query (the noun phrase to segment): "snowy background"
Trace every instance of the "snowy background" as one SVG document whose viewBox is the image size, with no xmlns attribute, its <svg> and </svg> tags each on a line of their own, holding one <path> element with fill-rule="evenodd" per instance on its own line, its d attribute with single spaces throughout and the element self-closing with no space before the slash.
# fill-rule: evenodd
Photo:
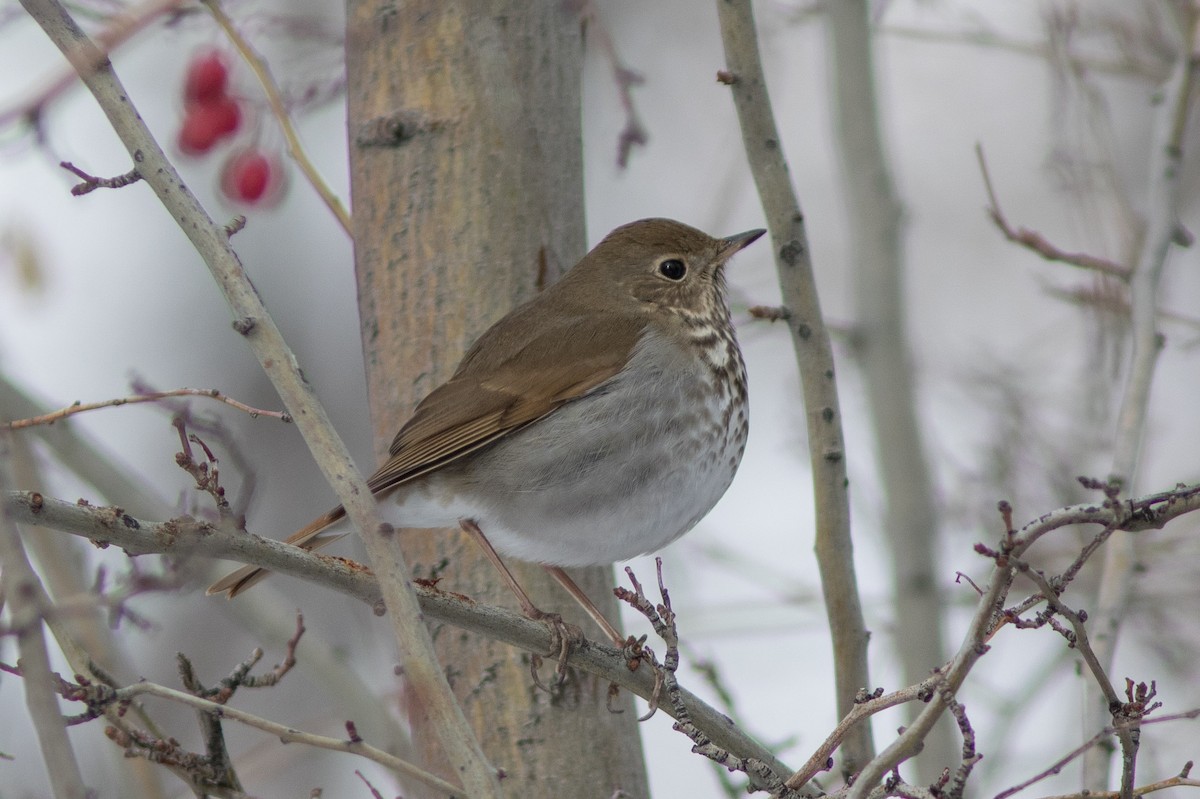
<svg viewBox="0 0 1200 799">
<path fill-rule="evenodd" d="M 883 125 L 906 216 L 907 300 L 922 421 L 943 507 L 941 586 L 951 611 L 946 641 L 956 648 L 975 594 L 954 572 L 980 577 L 988 566 L 970 547 L 1000 534 L 996 500 L 1013 500 L 1017 524 L 1076 498 L 1060 489 L 1078 475 L 1105 476 L 1126 351 L 1121 323 L 1053 296 L 1051 290 L 1093 286 L 1093 275 L 1039 258 L 1003 241 L 988 219 L 974 145 L 982 143 L 1009 219 L 1040 231 L 1064 248 L 1123 260 L 1131 245 L 1112 208 L 1143 205 L 1155 82 L 1144 75 L 1096 68 L 1071 78 L 1045 54 L 1050 16 L 1070 3 L 897 2 L 881 5 L 875 55 Z M 258 407 L 280 407 L 198 257 L 144 185 L 74 198 L 60 159 L 102 176 L 127 171 L 127 156 L 90 97 L 76 87 L 43 118 L 44 144 L 9 126 L 0 135 L 0 373 L 51 407 L 128 395 L 134 378 L 158 388 L 211 386 Z M 737 258 L 729 274 L 751 381 L 751 438 L 740 474 L 724 500 L 694 532 L 662 553 L 689 661 L 716 663 L 747 729 L 798 766 L 835 724 L 830 653 L 814 559 L 808 459 L 795 363 L 785 328 L 749 318 L 746 307 L 780 303 L 768 247 L 756 245 Z M 729 90 L 714 79 L 724 62 L 714 6 L 682 0 L 601 3 L 600 14 L 624 63 L 646 78 L 633 95 L 650 140 L 622 171 L 615 164 L 617 137 L 625 122 L 607 58 L 589 46 L 583 97 L 589 242 L 633 218 L 668 215 L 721 236 L 765 225 L 741 147 Z M 366 471 L 372 467 L 349 240 L 306 184 L 295 177 L 280 208 L 248 214 L 234 245 L 337 426 Z M 820 16 L 798 3 L 755 4 L 769 86 L 807 224 L 825 312 L 835 326 L 853 324 L 846 213 L 832 137 L 826 36 Z M 1006 629 L 963 692 L 984 754 L 975 795 L 991 795 L 1039 771 L 1096 731 L 1081 728 L 1081 678 L 1061 639 L 1050 632 Z M 1197 521 L 1186 519 L 1146 537 L 1145 564 L 1112 677 L 1157 680 L 1168 713 L 1200 706 L 1196 611 L 1200 604 Z M 860 581 L 872 642 L 871 680 L 891 690 L 902 686 L 894 655 L 881 500 L 858 378 L 849 351 L 837 340 Z M 222 674 L 260 642 L 237 631 L 228 603 L 203 596 L 199 583 L 134 603 L 155 627 L 121 633 L 141 677 L 176 685 L 174 651 L 188 652 L 201 674 Z M 1200 479 L 1200 385 L 1195 326 L 1167 323 L 1137 489 L 1144 493 Z M 255 478 L 250 529 L 282 536 L 332 502 L 295 428 L 196 402 L 234 431 Z M 178 439 L 162 410 L 143 406 L 86 414 L 72 422 L 174 509 L 192 508 L 195 491 L 173 461 Z M 164 142 L 176 136 L 182 71 L 193 48 L 221 40 L 199 19 L 141 35 L 115 55 L 115 65 L 144 118 Z M 230 727 L 244 782 L 267 795 L 298 795 L 319 784 L 329 796 L 366 795 L 355 768 L 389 785 L 371 764 L 323 757 Z M 392 694 L 390 644 L 350 600 L 277 576 L 275 590 L 304 612 L 311 632 L 343 651 L 385 702 Z M 58 53 L 13 2 L 0 5 L 0 110 L 18 102 L 61 66 Z M 660 715 L 642 727 L 655 797 L 722 797 L 714 771 Z M 0 750 L 16 758 L 0 764 L 0 798 L 45 796 L 44 769 L 25 713 L 20 681 L 0 675 Z M 301 660 L 297 671 L 269 694 L 242 693 L 245 708 L 337 736 L 343 716 Z M 296 118 L 311 156 L 340 197 L 348 198 L 344 108 L 337 98 Z M 334 45 L 266 37 L 256 41 L 288 87 L 336 81 L 339 55 Z M 1139 775 L 1146 781 L 1169 776 L 1200 751 L 1200 721 L 1146 729 Z M 1200 309 L 1200 277 L 1195 250 L 1176 250 L 1168 265 L 1162 305 L 1185 315 Z M 111 796 L 122 763 L 89 727 L 73 732 L 89 782 Z M 217 218 L 235 213 L 218 195 L 212 162 L 179 160 L 185 177 Z M 44 456 L 42 490 L 55 497 L 104 499 Z M 1082 25 L 1072 50 L 1091 66 L 1117 61 L 1111 37 Z M 1089 17 L 1143 23 L 1139 8 L 1096 4 Z M 1078 786 L 1070 768 L 1025 795 L 1065 792 Z M 875 718 L 876 739 L 885 745 L 904 718 L 893 712 Z M 1185 183 L 1184 225 L 1197 231 L 1193 169 Z M 340 10 L 313 3 L 306 11 L 336 33 Z M 268 16 L 270 5 L 233 5 L 239 20 Z M 79 547 L 85 557 L 122 567 L 123 555 Z M 1077 162 L 1114 163 L 1111 185 Z M 683 684 L 710 698 L 701 678 L 688 671 Z M 270 121 L 264 121 L 264 143 L 281 145 Z M 258 96 L 248 76 L 238 73 L 245 94 Z M 633 566 L 645 578 L 654 569 L 648 559 Z M 0 660 L 16 657 L 0 640 Z"/>
</svg>

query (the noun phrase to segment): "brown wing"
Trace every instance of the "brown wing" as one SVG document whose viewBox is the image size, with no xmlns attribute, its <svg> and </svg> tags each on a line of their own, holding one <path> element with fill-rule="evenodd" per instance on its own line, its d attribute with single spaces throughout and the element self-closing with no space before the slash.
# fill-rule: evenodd
<svg viewBox="0 0 1200 799">
<path fill-rule="evenodd" d="M 506 317 L 485 333 L 464 357 L 453 377 L 426 397 L 398 433 L 390 448 L 391 458 L 367 481 L 373 493 L 377 494 L 451 462 L 545 416 L 567 402 L 579 398 L 617 374 L 628 360 L 644 329 L 642 317 L 601 315 L 583 310 L 556 313 L 554 321 L 530 324 L 530 315 L 543 312 L 535 300 Z M 325 529 L 346 515 L 340 504 L 288 538 L 288 543 L 314 550 L 342 537 L 346 533 L 323 535 Z M 208 594 L 228 592 L 230 599 L 267 576 L 266 570 L 247 565 L 210 586 Z"/>
<path fill-rule="evenodd" d="M 519 316 L 507 317 L 480 340 L 464 358 L 453 378 L 425 397 L 390 446 L 391 457 L 369 481 L 373 492 L 383 491 L 468 454 L 582 396 L 616 375 L 628 360 L 645 326 L 637 317 L 613 317 L 598 319 L 581 312 L 565 315 L 552 324 L 541 326 L 533 337 L 520 338 Z"/>
</svg>

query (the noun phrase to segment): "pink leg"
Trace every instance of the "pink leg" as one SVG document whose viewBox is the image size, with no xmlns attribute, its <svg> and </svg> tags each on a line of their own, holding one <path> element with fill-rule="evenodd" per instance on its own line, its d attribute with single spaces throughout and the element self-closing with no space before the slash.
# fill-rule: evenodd
<svg viewBox="0 0 1200 799">
<path fill-rule="evenodd" d="M 626 640 L 604 616 L 585 593 L 561 567 L 553 566 L 544 566 L 545 570 L 571 595 L 591 618 L 599 626 L 619 650 L 625 646 Z"/>
</svg>

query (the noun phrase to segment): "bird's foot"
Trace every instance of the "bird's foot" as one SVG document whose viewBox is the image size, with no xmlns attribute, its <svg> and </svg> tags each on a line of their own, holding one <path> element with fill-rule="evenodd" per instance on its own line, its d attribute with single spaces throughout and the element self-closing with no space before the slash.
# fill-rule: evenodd
<svg viewBox="0 0 1200 799">
<path fill-rule="evenodd" d="M 571 652 L 585 640 L 581 627 L 565 622 L 558 613 L 548 613 L 533 607 L 524 610 L 529 618 L 545 623 L 551 635 L 551 644 L 547 656 L 557 657 L 556 677 L 552 687 L 557 688 L 565 682 L 568 668 L 568 659 Z M 538 671 L 542 663 L 542 657 L 535 654 L 531 658 L 531 675 L 537 687 L 552 693 L 552 689 L 547 687 L 541 682 Z"/>
</svg>

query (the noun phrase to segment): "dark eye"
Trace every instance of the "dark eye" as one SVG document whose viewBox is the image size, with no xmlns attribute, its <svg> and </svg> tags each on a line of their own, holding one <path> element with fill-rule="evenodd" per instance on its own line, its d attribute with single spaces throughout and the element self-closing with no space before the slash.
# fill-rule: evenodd
<svg viewBox="0 0 1200 799">
<path fill-rule="evenodd" d="M 676 259 L 668 259 L 659 264 L 658 271 L 665 277 L 671 280 L 676 281 L 680 280 L 686 275 L 687 269 L 683 261 Z"/>
</svg>

